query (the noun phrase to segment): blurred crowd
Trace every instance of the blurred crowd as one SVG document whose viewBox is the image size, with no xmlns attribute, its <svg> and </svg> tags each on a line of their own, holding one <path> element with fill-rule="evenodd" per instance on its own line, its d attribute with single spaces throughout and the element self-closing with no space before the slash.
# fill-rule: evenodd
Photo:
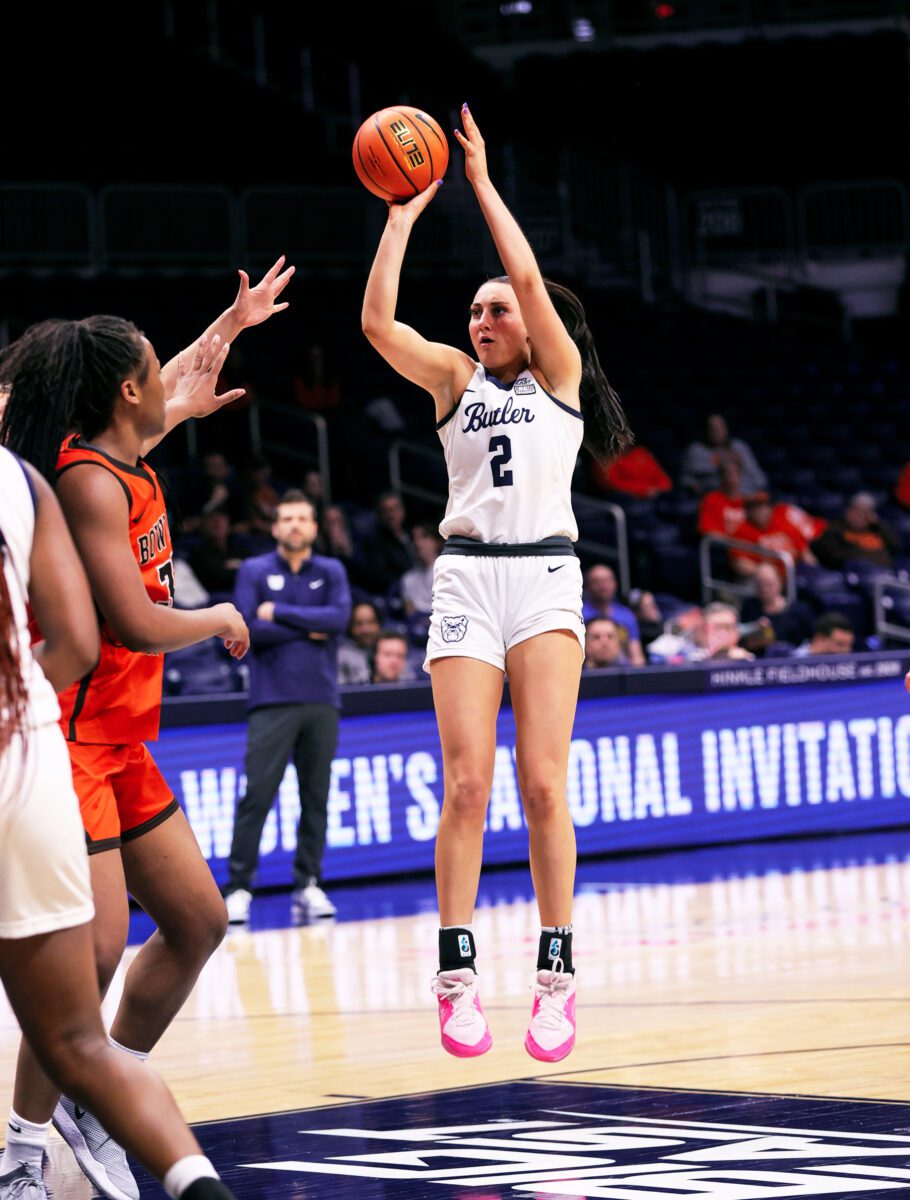
<svg viewBox="0 0 910 1200">
<path fill-rule="evenodd" d="M 731 435 L 723 414 L 713 414 L 682 456 L 677 487 L 652 453 L 639 444 L 607 469 L 595 468 L 595 483 L 616 500 L 650 501 L 667 492 L 690 498 L 692 544 L 702 537 L 726 538 L 712 560 L 713 601 L 697 604 L 695 594 L 636 587 L 621 596 L 615 562 L 586 560 L 583 615 L 587 626 L 585 670 L 734 659 L 843 653 L 876 646 L 869 622 L 858 618 L 869 606 L 856 589 L 880 573 L 904 572 L 901 538 L 879 511 L 881 496 L 862 490 L 845 499 L 840 514 L 816 515 L 776 492 L 748 443 Z M 178 603 L 190 608 L 231 597 L 241 561 L 274 550 L 272 526 L 279 497 L 292 484 L 299 487 L 313 507 L 319 527 L 314 551 L 342 562 L 352 589 L 351 623 L 338 649 L 338 682 L 350 685 L 405 682 L 423 678 L 422 666 L 432 600 L 433 565 L 443 546 L 435 520 L 411 521 L 403 498 L 391 490 L 379 494 L 372 510 L 353 504 L 326 504 L 322 475 L 311 469 L 299 480 L 277 479 L 267 458 L 253 457 L 242 473 L 218 450 L 204 454 L 198 473 L 185 473 L 171 497 L 176 530 Z M 233 689 L 237 668 L 220 660 L 211 646 L 204 663 L 170 655 L 167 684 L 171 693 Z M 910 463 L 898 476 L 889 504 L 910 511 Z M 795 567 L 797 587 L 788 578 L 785 555 Z"/>
</svg>

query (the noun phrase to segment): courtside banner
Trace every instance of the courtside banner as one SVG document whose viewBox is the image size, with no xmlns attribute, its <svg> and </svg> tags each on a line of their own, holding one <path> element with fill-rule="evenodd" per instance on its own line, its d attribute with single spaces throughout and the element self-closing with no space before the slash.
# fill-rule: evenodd
<svg viewBox="0 0 910 1200">
<path fill-rule="evenodd" d="M 775 836 L 867 830 L 910 823 L 910 700 L 899 679 L 842 686 L 762 687 L 722 694 L 628 696 L 579 701 L 570 754 L 568 797 L 581 854 L 717 843 Z M 430 711 L 343 718 L 328 802 L 328 835 L 324 876 L 328 880 L 430 870 L 443 795 L 441 758 L 434 716 Z M 228 724 L 165 729 L 152 752 L 183 808 L 219 881 L 224 879 L 236 805 L 244 789 L 245 725 Z M 495 767 L 484 845 L 486 863 L 527 862 L 527 837 L 516 774 L 514 718 L 508 709 L 499 718 Z M 290 764 L 262 834 L 259 884 L 290 884 L 299 810 L 297 776 Z"/>
</svg>

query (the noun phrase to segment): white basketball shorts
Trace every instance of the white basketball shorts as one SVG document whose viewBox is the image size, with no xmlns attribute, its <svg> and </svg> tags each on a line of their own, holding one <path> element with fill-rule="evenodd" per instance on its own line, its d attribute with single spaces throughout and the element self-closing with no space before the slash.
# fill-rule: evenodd
<svg viewBox="0 0 910 1200">
<path fill-rule="evenodd" d="M 73 785 L 69 757 L 64 736 L 56 723 L 27 731 L 24 754 L 22 735 L 16 735 L 0 761 L 0 938 L 25 938 L 85 924 L 94 916 L 85 834 Z"/>
<path fill-rule="evenodd" d="M 434 567 L 433 604 L 424 669 L 435 659 L 453 656 L 476 658 L 504 670 L 508 649 L 540 633 L 565 629 L 575 635 L 584 654 L 585 627 L 582 616 L 582 579 L 580 563 L 575 555 L 498 556 L 442 554 Z"/>
</svg>

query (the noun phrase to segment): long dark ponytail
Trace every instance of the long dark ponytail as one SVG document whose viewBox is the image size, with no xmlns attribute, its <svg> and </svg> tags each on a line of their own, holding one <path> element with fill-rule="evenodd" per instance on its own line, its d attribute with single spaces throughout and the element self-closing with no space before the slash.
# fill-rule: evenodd
<svg viewBox="0 0 910 1200">
<path fill-rule="evenodd" d="M 566 287 L 546 278 L 543 282 L 557 312 L 572 339 L 580 350 L 582 365 L 582 377 L 580 387 L 581 410 L 585 423 L 584 447 L 597 459 L 606 462 L 616 459 L 634 443 L 634 435 L 629 425 L 619 397 L 608 381 L 599 360 L 583 306 L 577 295 Z M 512 284 L 508 276 L 500 276 L 490 281 Z"/>
<path fill-rule="evenodd" d="M 57 459 L 62 439 L 74 429 L 90 439 L 110 425 L 121 383 L 132 376 L 144 383 L 147 366 L 146 352 L 139 329 L 129 321 L 118 317 L 101 315 L 79 320 L 49 320 L 33 326 L 0 354 L 0 386 L 10 391 L 0 426 L 0 442 L 34 465 L 53 487 Z"/>
</svg>

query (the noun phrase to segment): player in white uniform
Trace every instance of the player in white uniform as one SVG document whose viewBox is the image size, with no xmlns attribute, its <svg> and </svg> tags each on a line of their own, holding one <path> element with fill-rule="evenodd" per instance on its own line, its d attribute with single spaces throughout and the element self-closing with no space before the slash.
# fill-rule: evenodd
<svg viewBox="0 0 910 1200">
<path fill-rule="evenodd" d="M 116 1051 L 109 1043 L 102 1023 L 91 924 L 94 912 L 86 846 L 65 740 L 57 723 L 60 711 L 55 693 L 93 668 L 99 656 L 99 633 L 86 577 L 54 494 L 40 474 L 0 446 L 0 980 L 29 1045 L 55 1083 L 102 1118 L 106 1127 L 164 1182 L 170 1195 L 188 1200 L 215 1200 L 231 1197 L 184 1122 L 168 1090 L 151 1069 Z M 18 1155 L 0 1160 L 0 1200 L 44 1200 L 48 1195 L 42 1172 L 47 1129 L 17 1117 L 15 1095 L 9 1121 L 17 1137 Z M 37 658 L 31 649 L 27 606 L 30 601 L 45 638 Z"/>
<path fill-rule="evenodd" d="M 618 399 L 602 374 L 578 298 L 543 279 L 530 246 L 489 179 L 483 141 L 468 108 L 463 106 L 464 134 L 455 133 L 466 155 L 466 170 L 508 275 L 481 285 L 471 305 L 469 331 L 476 359 L 449 345 L 429 342 L 395 318 L 400 273 L 411 228 L 438 189 L 432 187 L 406 204 L 392 205 L 369 279 L 363 305 L 363 332 L 398 373 L 432 393 L 449 473 L 450 497 L 441 530 L 448 540 L 435 568 L 433 609 L 427 655 L 444 759 L 444 800 L 436 846 L 436 871 L 440 918 L 440 969 L 432 987 L 438 996 L 443 1047 L 462 1058 L 483 1054 L 493 1042 L 477 996 L 474 940 L 471 925 L 481 866 L 484 821 L 492 784 L 498 711 L 507 669 L 516 726 L 516 761 L 530 844 L 530 863 L 542 922 L 534 1001 L 525 1047 L 537 1059 L 556 1062 L 571 1051 L 575 1037 L 571 920 L 576 851 L 566 794 L 568 756 L 583 654 L 580 569 L 571 544 L 578 535 L 569 497 L 572 473 L 582 440 L 598 457 L 611 458 L 632 440 Z"/>
</svg>

